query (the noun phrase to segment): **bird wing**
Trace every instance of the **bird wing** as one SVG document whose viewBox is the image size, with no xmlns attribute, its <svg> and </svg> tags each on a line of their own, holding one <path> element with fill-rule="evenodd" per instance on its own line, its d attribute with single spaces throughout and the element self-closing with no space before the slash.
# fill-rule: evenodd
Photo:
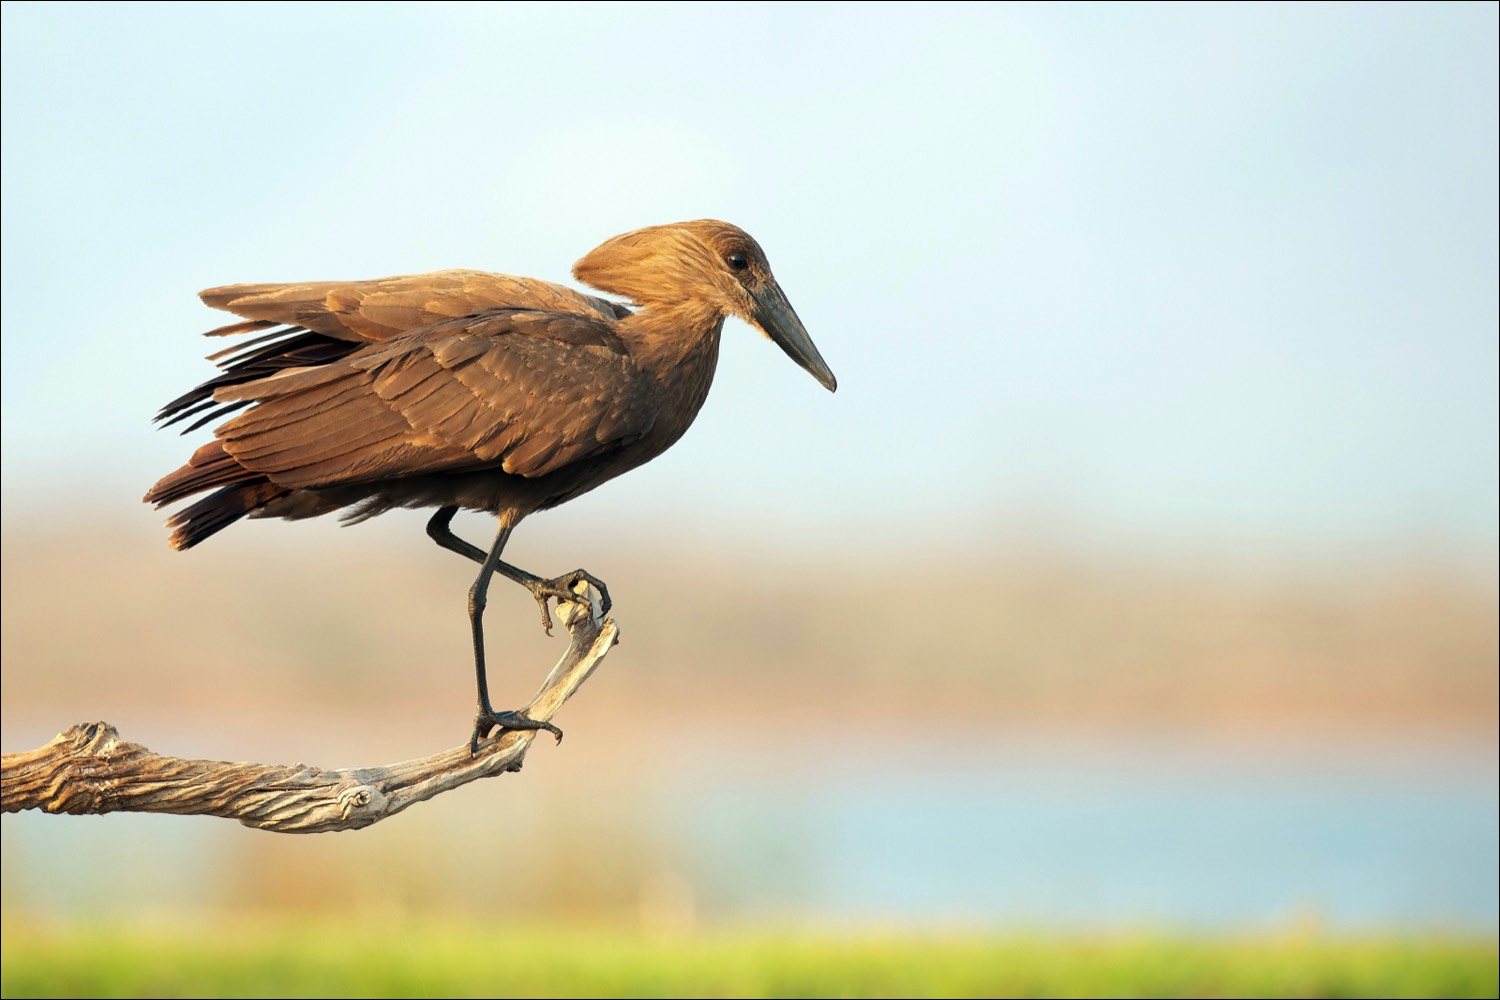
<svg viewBox="0 0 1500 1000">
<path fill-rule="evenodd" d="M 310 330 L 340 340 L 379 342 L 446 320 L 476 314 L 496 307 L 581 313 L 609 320 L 629 313 L 624 306 L 550 282 L 471 270 L 456 269 L 354 282 L 318 282 L 287 284 L 241 284 L 203 290 L 199 296 L 206 305 L 235 313 L 247 320 L 209 331 L 209 336 L 234 334 L 280 326 Z"/>
<path fill-rule="evenodd" d="M 290 489 L 327 487 L 438 473 L 496 468 L 521 477 L 540 477 L 586 458 L 614 450 L 645 435 L 655 420 L 658 396 L 655 380 L 641 372 L 606 319 L 569 312 L 499 309 L 437 323 L 313 368 L 290 369 L 257 381 L 220 388 L 214 394 L 215 401 L 255 404 L 214 432 L 238 464 Z"/>
<path fill-rule="evenodd" d="M 357 282 L 319 282 L 292 284 L 242 284 L 205 290 L 199 295 L 206 304 L 238 314 L 245 320 L 210 330 L 208 337 L 270 331 L 210 355 L 223 371 L 164 405 L 155 419 L 165 427 L 192 418 L 184 434 L 240 408 L 215 404 L 215 395 L 227 387 L 257 381 L 286 370 L 325 365 L 353 353 L 365 344 L 385 342 L 449 320 L 503 308 L 562 312 L 611 322 L 630 314 L 626 306 L 543 281 L 470 270 L 448 270 L 427 274 L 393 277 Z"/>
</svg>

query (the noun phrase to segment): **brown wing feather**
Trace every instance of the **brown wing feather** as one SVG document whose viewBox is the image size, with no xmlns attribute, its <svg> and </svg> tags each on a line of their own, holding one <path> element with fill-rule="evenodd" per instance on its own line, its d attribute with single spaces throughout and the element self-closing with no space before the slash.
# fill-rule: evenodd
<svg viewBox="0 0 1500 1000">
<path fill-rule="evenodd" d="M 210 356 L 224 371 L 165 405 L 155 419 L 165 427 L 196 416 L 184 433 L 229 414 L 237 407 L 215 407 L 212 400 L 228 387 L 254 382 L 288 369 L 324 365 L 350 353 L 365 343 L 384 342 L 447 320 L 502 308 L 556 311 L 610 320 L 630 314 L 627 307 L 546 282 L 469 270 L 454 270 L 353 282 L 235 285 L 201 291 L 204 303 L 242 315 L 245 320 L 208 331 L 208 337 L 271 331 Z"/>
<path fill-rule="evenodd" d="M 218 390 L 214 398 L 220 402 L 250 401 L 256 404 L 217 430 L 224 448 L 243 468 L 287 489 L 323 488 L 435 473 L 497 468 L 518 476 L 539 477 L 642 436 L 651 426 L 656 410 L 655 382 L 641 374 L 606 320 L 587 315 L 494 309 L 486 314 L 450 320 L 382 344 L 368 346 L 317 368 L 298 370 Z"/>
<path fill-rule="evenodd" d="M 441 322 L 498 308 L 516 308 L 588 315 L 610 320 L 629 314 L 623 306 L 549 282 L 470 270 L 454 270 L 353 282 L 319 282 L 288 284 L 246 284 L 207 289 L 199 294 L 207 305 L 232 312 L 251 322 L 303 328 L 341 340 L 380 342 Z M 211 331 L 210 335 L 240 332 L 257 327 L 242 322 Z"/>
</svg>

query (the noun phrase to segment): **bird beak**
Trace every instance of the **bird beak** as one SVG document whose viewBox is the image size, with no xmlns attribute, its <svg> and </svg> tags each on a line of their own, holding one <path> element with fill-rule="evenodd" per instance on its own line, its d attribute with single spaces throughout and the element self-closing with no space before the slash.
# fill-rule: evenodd
<svg viewBox="0 0 1500 1000">
<path fill-rule="evenodd" d="M 835 391 L 837 386 L 835 377 L 821 356 L 779 285 L 772 281 L 762 290 L 751 294 L 754 302 L 753 322 L 790 357 L 819 381 L 828 391 Z"/>
</svg>

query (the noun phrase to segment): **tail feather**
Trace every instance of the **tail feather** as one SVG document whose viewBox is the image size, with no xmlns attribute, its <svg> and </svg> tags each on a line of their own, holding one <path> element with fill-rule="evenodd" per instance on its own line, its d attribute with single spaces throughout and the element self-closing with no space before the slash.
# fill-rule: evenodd
<svg viewBox="0 0 1500 1000">
<path fill-rule="evenodd" d="M 214 440 L 198 448 L 186 464 L 163 478 L 149 490 L 143 499 L 160 507 L 213 487 L 264 480 L 264 476 L 244 468 L 224 449 L 222 441 Z"/>
<path fill-rule="evenodd" d="M 222 488 L 178 512 L 168 519 L 167 526 L 173 530 L 168 541 L 175 550 L 186 550 L 250 513 L 293 492 L 262 477 L 256 481 L 239 483 Z"/>
<path fill-rule="evenodd" d="M 169 541 L 178 550 L 189 548 L 244 516 L 294 492 L 270 481 L 266 476 L 244 468 L 224 449 L 222 441 L 214 440 L 198 449 L 187 464 L 162 479 L 146 495 L 144 500 L 160 507 L 219 486 L 216 491 L 171 516 L 166 524 L 172 531 Z"/>
<path fill-rule="evenodd" d="M 242 387 L 304 368 L 314 373 L 360 348 L 365 341 L 317 332 L 281 316 L 245 315 L 244 319 L 208 332 L 210 337 L 258 334 L 210 355 L 222 371 L 163 406 L 155 420 L 164 426 L 188 422 L 185 434 L 253 404 L 258 396 Z M 266 475 L 246 468 L 226 450 L 221 439 L 200 446 L 187 463 L 156 483 L 143 499 L 160 507 L 212 490 L 169 518 L 170 544 L 178 550 L 189 548 L 237 520 L 293 495 L 298 490 L 273 483 Z M 279 286 L 249 286 L 210 290 L 202 295 L 210 305 L 225 307 L 232 301 Z M 310 516 L 302 510 L 321 512 L 327 506 L 320 501 L 287 508 L 285 516 Z"/>
</svg>

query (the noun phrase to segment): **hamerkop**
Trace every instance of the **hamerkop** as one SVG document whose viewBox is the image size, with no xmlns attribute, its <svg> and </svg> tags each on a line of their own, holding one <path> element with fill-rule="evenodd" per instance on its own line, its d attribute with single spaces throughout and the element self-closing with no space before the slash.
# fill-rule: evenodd
<svg viewBox="0 0 1500 1000">
<path fill-rule="evenodd" d="M 159 507 L 210 489 L 214 491 L 169 518 L 172 547 L 185 550 L 243 517 L 309 518 L 338 510 L 349 524 L 401 507 L 436 507 L 426 531 L 441 546 L 481 564 L 468 598 L 479 703 L 470 747 L 497 729 L 559 729 L 489 703 L 482 624 L 488 584 L 495 571 L 525 586 L 541 605 L 544 626 L 550 626 L 546 603 L 587 580 L 610 606 L 605 584 L 582 570 L 545 580 L 500 559 L 511 530 L 527 515 L 568 501 L 657 456 L 681 437 L 703 404 L 713 379 L 724 318 L 735 315 L 758 328 L 830 391 L 836 381 L 777 283 L 758 243 L 733 224 L 704 220 L 642 229 L 611 239 L 573 265 L 577 280 L 632 302 L 634 308 L 544 281 L 464 270 L 354 282 L 238 285 L 204 290 L 201 300 L 245 319 L 209 332 L 209 337 L 271 331 L 211 356 L 222 372 L 166 405 L 155 418 L 166 426 L 197 416 L 185 433 L 238 410 L 184 466 L 159 481 L 143 499 Z M 454 535 L 450 523 L 460 507 L 497 514 L 498 531 L 488 553 Z"/>
</svg>

